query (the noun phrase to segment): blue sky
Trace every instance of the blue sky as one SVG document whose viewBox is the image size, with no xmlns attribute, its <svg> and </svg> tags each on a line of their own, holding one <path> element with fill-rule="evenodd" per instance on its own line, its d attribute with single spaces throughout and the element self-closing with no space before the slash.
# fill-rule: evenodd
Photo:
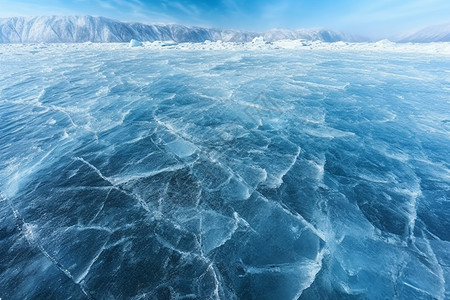
<svg viewBox="0 0 450 300">
<path fill-rule="evenodd" d="M 450 0 L 275 0 L 271 1 L 263 0 L 240 1 L 236 0 L 163 0 L 159 1 L 129 0 L 44 0 L 37 1 L 25 0 L 0 0 L 0 17 L 47 15 L 96 15 L 108 17 L 124 21 L 136 21 L 148 23 L 178 23 L 188 25 L 192 25 L 251 30 L 265 30 L 273 28 L 302 28 L 321 27 L 374 37 L 391 37 L 399 34 L 412 32 L 425 26 L 450 22 Z"/>
</svg>

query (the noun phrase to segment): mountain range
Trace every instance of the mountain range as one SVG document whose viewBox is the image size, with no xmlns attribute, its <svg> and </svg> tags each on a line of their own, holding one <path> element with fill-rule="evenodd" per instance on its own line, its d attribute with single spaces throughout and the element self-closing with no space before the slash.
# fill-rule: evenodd
<svg viewBox="0 0 450 300">
<path fill-rule="evenodd" d="M 399 40 L 401 42 L 419 42 L 423 43 L 430 42 L 450 42 L 450 22 L 444 24 L 436 25 L 427 27 L 415 33 L 408 35 L 404 37 Z"/>
<path fill-rule="evenodd" d="M 262 36 L 267 41 L 273 41 L 285 39 L 295 39 L 318 40 L 326 42 L 347 41 L 362 41 L 362 38 L 349 35 L 335 31 L 320 29 L 312 29 L 294 30 L 276 29 L 261 33 L 245 31 L 216 29 L 178 25 L 150 25 L 139 23 L 126 23 L 102 17 L 84 16 L 47 16 L 43 17 L 17 17 L 0 19 L 0 43 L 37 43 L 41 42 L 56 43 L 108 42 L 128 42 L 132 39 L 143 41 L 150 41 L 203 42 L 207 40 L 229 42 L 250 42 L 256 37 Z"/>
<path fill-rule="evenodd" d="M 323 29 L 301 29 L 297 30 L 279 29 L 274 29 L 264 32 L 260 32 L 194 27 L 173 24 L 171 25 L 151 25 L 140 23 L 128 23 L 102 17 L 84 16 L 44 16 L 40 17 L 16 17 L 0 19 L 0 43 L 73 43 L 94 42 L 98 43 L 119 42 L 128 42 L 132 39 L 144 41 L 203 42 L 207 40 L 211 41 L 236 42 L 250 42 L 256 37 L 261 37 L 268 42 L 287 39 L 293 40 L 302 39 L 314 41 L 333 42 L 341 41 L 350 42 L 359 42 L 370 41 L 367 38 L 351 35 L 336 31 Z M 442 25 L 429 27 L 416 33 L 396 40 L 400 42 L 439 42 L 450 41 L 450 23 Z"/>
</svg>

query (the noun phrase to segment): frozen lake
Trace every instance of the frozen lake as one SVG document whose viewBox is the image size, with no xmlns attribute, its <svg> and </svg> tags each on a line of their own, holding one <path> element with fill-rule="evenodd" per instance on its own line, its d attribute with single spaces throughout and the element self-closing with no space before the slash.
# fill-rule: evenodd
<svg viewBox="0 0 450 300">
<path fill-rule="evenodd" d="M 175 45 L 151 42 L 132 49 L 124 44 L 38 45 L 0 45 L 0 299 L 260 299 L 450 299 L 450 44 L 396 45 L 384 41 L 376 44 L 315 43 L 307 45 L 297 42 L 266 44 L 258 41 L 244 45 L 217 43 Z"/>
</svg>

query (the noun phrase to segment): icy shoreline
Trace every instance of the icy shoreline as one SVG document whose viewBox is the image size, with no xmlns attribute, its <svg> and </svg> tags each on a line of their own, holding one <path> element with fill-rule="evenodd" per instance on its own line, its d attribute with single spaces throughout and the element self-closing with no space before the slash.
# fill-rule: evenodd
<svg viewBox="0 0 450 300">
<path fill-rule="evenodd" d="M 332 43 L 318 41 L 296 40 L 281 40 L 273 42 L 267 42 L 259 38 L 255 38 L 252 42 L 243 43 L 229 42 L 212 42 L 208 41 L 201 43 L 179 43 L 168 41 L 142 42 L 142 46 L 132 47 L 135 50 L 159 50 L 205 51 L 216 50 L 238 51 L 294 50 L 298 51 L 307 50 L 335 51 L 382 52 L 407 53 L 435 54 L 442 55 L 450 55 L 450 42 L 422 43 L 397 43 L 386 40 L 375 42 L 366 42 L 354 43 L 341 41 Z M 94 49 L 108 49 L 112 50 L 119 49 L 130 48 L 130 43 L 50 43 L 28 44 L 0 44 L 0 52 L 7 52 L 16 51 L 20 49 L 27 51 L 39 51 L 39 49 Z"/>
</svg>

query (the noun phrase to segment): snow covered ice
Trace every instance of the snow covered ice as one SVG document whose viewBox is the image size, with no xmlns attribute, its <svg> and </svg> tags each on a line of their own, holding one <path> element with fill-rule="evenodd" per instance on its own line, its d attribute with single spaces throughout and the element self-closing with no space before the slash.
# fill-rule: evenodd
<svg viewBox="0 0 450 300">
<path fill-rule="evenodd" d="M 196 44 L 154 42 L 131 48 L 128 44 L 62 44 L 0 45 L 0 299 L 446 299 L 450 298 L 450 49 L 449 44 L 341 43 L 282 41 L 270 43 L 258 39 L 248 43 L 209 42 Z"/>
</svg>

